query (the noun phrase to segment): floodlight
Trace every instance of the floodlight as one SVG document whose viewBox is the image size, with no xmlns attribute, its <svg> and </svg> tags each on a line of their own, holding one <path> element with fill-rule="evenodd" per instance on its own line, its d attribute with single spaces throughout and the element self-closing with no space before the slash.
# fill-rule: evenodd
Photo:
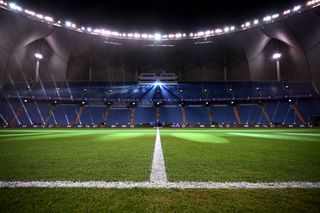
<svg viewBox="0 0 320 213">
<path fill-rule="evenodd" d="M 285 15 L 292 13 L 291 12 L 291 10 L 287 10 L 282 13 Z"/>
<path fill-rule="evenodd" d="M 71 27 L 72 25 L 72 23 L 68 21 L 66 21 L 65 24 L 67 27 Z"/>
<path fill-rule="evenodd" d="M 101 34 L 108 36 L 111 35 L 111 31 L 103 29 L 101 30 Z"/>
<path fill-rule="evenodd" d="M 160 33 L 156 33 L 155 35 L 154 33 L 154 39 L 159 41 L 160 39 L 161 41 L 161 34 Z"/>
<path fill-rule="evenodd" d="M 37 14 L 34 12 L 29 10 L 25 10 L 25 13 L 32 16 L 35 16 Z"/>
<path fill-rule="evenodd" d="M 267 22 L 271 20 L 273 18 L 271 16 L 267 16 L 263 18 L 263 21 Z"/>
<path fill-rule="evenodd" d="M 22 8 L 16 4 L 14 3 L 9 3 L 9 5 L 10 9 L 20 11 L 21 13 L 22 9 Z"/>
<path fill-rule="evenodd" d="M 44 19 L 43 15 L 41 14 L 36 14 L 36 17 L 42 20 L 43 19 Z"/>
<path fill-rule="evenodd" d="M 142 36 L 138 33 L 135 33 L 134 36 L 134 38 L 140 38 Z"/>
<path fill-rule="evenodd" d="M 52 17 L 46 16 L 45 15 L 44 19 L 49 22 L 53 22 L 54 20 Z"/>
<path fill-rule="evenodd" d="M 219 34 L 217 33 L 222 33 L 222 29 L 219 29 L 219 28 L 215 30 L 215 33 Z"/>
<path fill-rule="evenodd" d="M 92 32 L 92 28 L 90 27 L 88 27 L 87 30 L 88 32 Z"/>
<path fill-rule="evenodd" d="M 272 57 L 272 59 L 273 59 L 277 60 L 281 58 L 282 54 L 280 53 L 274 53 Z"/>
<path fill-rule="evenodd" d="M 92 32 L 97 33 L 101 33 L 101 30 L 99 29 L 94 29 L 94 31 Z M 110 33 L 111 35 L 111 32 Z"/>
<path fill-rule="evenodd" d="M 259 24 L 259 20 L 257 19 L 255 19 L 254 22 L 255 26 L 257 24 Z"/>
<path fill-rule="evenodd" d="M 300 10 L 301 8 L 301 6 L 299 4 L 297 7 L 296 5 L 293 9 L 294 12 L 295 10 L 295 12 Z"/>
<path fill-rule="evenodd" d="M 115 36 L 119 36 L 119 32 L 115 31 L 110 33 L 112 34 L 110 35 Z"/>
<path fill-rule="evenodd" d="M 159 81 L 156 81 L 152 84 L 155 86 L 162 86 L 163 84 L 163 83 Z"/>
<path fill-rule="evenodd" d="M 35 53 L 34 56 L 39 60 L 43 59 L 43 55 L 39 53 Z"/>
</svg>

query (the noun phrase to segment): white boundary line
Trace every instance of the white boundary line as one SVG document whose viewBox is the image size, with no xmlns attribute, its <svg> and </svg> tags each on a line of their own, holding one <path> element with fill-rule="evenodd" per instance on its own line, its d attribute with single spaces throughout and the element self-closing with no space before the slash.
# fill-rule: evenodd
<svg viewBox="0 0 320 213">
<path fill-rule="evenodd" d="M 320 182 L 259 182 L 255 183 L 245 182 L 167 182 L 163 183 L 141 182 L 99 182 L 95 181 L 83 182 L 61 181 L 50 181 L 52 182 L 38 181 L 25 182 L 21 181 L 0 181 L 0 188 L 28 188 L 32 187 L 41 188 L 151 188 L 184 189 L 276 189 L 299 188 L 320 188 Z"/>
<path fill-rule="evenodd" d="M 166 183 L 167 181 L 167 177 L 165 169 L 165 164 L 162 149 L 161 141 L 160 136 L 160 131 L 158 127 L 157 129 L 156 138 L 154 152 L 153 160 L 150 178 L 150 182 L 153 183 Z"/>
</svg>

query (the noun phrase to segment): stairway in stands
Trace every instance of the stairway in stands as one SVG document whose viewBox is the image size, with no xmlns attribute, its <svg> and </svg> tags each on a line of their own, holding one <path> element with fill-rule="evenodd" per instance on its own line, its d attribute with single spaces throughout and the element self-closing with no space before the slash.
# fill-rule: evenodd
<svg viewBox="0 0 320 213">
<path fill-rule="evenodd" d="M 131 107 L 130 112 L 130 127 L 134 127 L 135 121 L 135 113 L 136 107 Z"/>
<path fill-rule="evenodd" d="M 80 119 L 82 114 L 84 110 L 84 106 L 81 106 L 79 109 L 79 111 L 77 111 L 77 116 L 75 121 L 74 124 L 77 125 L 81 123 L 81 120 Z"/>
<path fill-rule="evenodd" d="M 105 124 L 106 124 L 109 116 L 110 108 L 111 107 L 106 107 L 103 118 L 102 123 Z"/>
<path fill-rule="evenodd" d="M 160 107 L 156 107 L 156 120 L 157 122 L 160 121 L 160 115 L 161 117 L 160 112 Z"/>
<path fill-rule="evenodd" d="M 298 109 L 296 103 L 295 103 L 291 105 L 291 107 L 296 116 L 303 125 L 307 124 L 306 123 L 306 122 L 302 115 Z"/>
<path fill-rule="evenodd" d="M 180 106 L 181 113 L 182 119 L 182 127 L 186 127 L 186 114 L 184 106 Z"/>
<path fill-rule="evenodd" d="M 240 116 L 237 109 L 236 105 L 233 105 L 232 108 L 234 114 L 237 120 L 237 122 L 238 124 L 242 124 Z"/>
<path fill-rule="evenodd" d="M 17 111 L 15 112 L 15 116 L 14 114 L 9 124 L 9 126 L 14 126 L 16 123 L 18 118 L 22 112 L 23 110 L 23 106 L 21 105 Z"/>
<path fill-rule="evenodd" d="M 213 116 L 210 106 L 206 106 L 206 110 L 208 115 L 209 124 L 212 124 L 213 122 Z"/>
<path fill-rule="evenodd" d="M 46 125 L 49 124 L 50 119 L 53 113 L 56 108 L 56 106 L 54 105 L 52 105 L 46 116 L 45 123 Z"/>
<path fill-rule="evenodd" d="M 272 121 L 269 114 L 266 109 L 266 104 L 262 105 L 258 105 L 262 111 L 263 114 L 266 119 L 269 123 L 270 125 L 272 122 Z"/>
</svg>

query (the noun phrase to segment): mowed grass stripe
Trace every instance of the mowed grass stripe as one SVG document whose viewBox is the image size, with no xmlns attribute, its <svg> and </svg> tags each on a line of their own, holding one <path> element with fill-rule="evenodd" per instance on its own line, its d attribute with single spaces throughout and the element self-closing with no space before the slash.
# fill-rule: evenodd
<svg viewBox="0 0 320 213">
<path fill-rule="evenodd" d="M 120 129 L 112 130 L 70 129 L 52 129 L 35 130 L 35 135 L 28 135 L 32 134 L 32 130 L 0 130 L 0 135 L 4 134 L 7 136 L 0 136 L 0 180 L 21 180 L 25 181 L 44 180 L 50 181 L 55 180 L 90 181 L 100 180 L 101 181 L 145 181 L 149 179 L 156 131 L 152 129 L 146 130 L 126 130 Z"/>
<path fill-rule="evenodd" d="M 278 212 L 319 212 L 320 206 L 320 189 L 292 189 L 270 190 L 196 190 L 141 189 L 139 188 L 133 189 L 107 189 L 43 188 L 18 188 L 16 189 L 0 189 L 0 212 L 89 212 L 191 212 L 273 212 L 276 210 Z"/>
<path fill-rule="evenodd" d="M 281 130 L 277 129 L 270 129 L 266 130 L 262 129 L 225 129 L 221 130 L 209 129 L 202 130 L 200 129 L 164 129 L 160 131 L 167 173 L 169 181 L 215 181 L 219 182 L 232 181 L 264 182 L 285 181 L 307 181 L 318 182 L 320 179 L 320 129 L 285 129 Z M 301 134 L 314 134 L 311 136 L 306 136 Z M 286 135 L 290 133 L 296 133 L 294 134 Z"/>
</svg>

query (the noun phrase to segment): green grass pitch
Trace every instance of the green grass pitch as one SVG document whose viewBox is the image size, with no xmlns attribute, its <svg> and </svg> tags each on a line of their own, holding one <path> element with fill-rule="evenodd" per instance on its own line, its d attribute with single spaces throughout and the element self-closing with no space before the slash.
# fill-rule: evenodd
<svg viewBox="0 0 320 213">
<path fill-rule="evenodd" d="M 161 137 L 168 178 L 172 181 L 216 181 L 220 182 L 229 181 L 244 181 L 255 182 L 262 181 L 266 182 L 281 181 L 320 181 L 320 131 L 313 129 L 237 129 L 210 130 L 196 129 L 191 130 L 187 129 L 180 129 L 174 130 L 170 129 L 161 131 Z"/>
<path fill-rule="evenodd" d="M 216 181 L 220 182 L 231 181 L 265 182 L 284 181 L 305 181 L 320 182 L 320 129 L 161 129 L 161 139 L 167 174 L 169 181 Z M 62 180 L 79 181 L 148 181 L 150 176 L 156 133 L 156 129 L 0 129 L 0 181 L 35 181 L 39 180 L 46 181 Z M 250 190 L 241 189 L 213 190 L 191 189 L 187 190 L 169 189 L 111 189 L 23 188 L 8 189 L 2 188 L 0 192 L 0 212 L 86 212 L 90 211 L 103 212 L 182 212 L 248 211 L 271 212 L 277 211 L 284 212 L 320 212 L 320 189 L 284 189 L 264 190 L 260 189 Z"/>
<path fill-rule="evenodd" d="M 52 181 L 57 180 L 84 181 L 148 181 L 152 162 L 156 130 L 152 129 L 148 130 L 98 130 L 86 129 L 82 130 L 64 129 L 41 129 L 37 130 L 0 130 L 0 180 L 21 180 L 25 181 L 42 180 Z"/>
</svg>

